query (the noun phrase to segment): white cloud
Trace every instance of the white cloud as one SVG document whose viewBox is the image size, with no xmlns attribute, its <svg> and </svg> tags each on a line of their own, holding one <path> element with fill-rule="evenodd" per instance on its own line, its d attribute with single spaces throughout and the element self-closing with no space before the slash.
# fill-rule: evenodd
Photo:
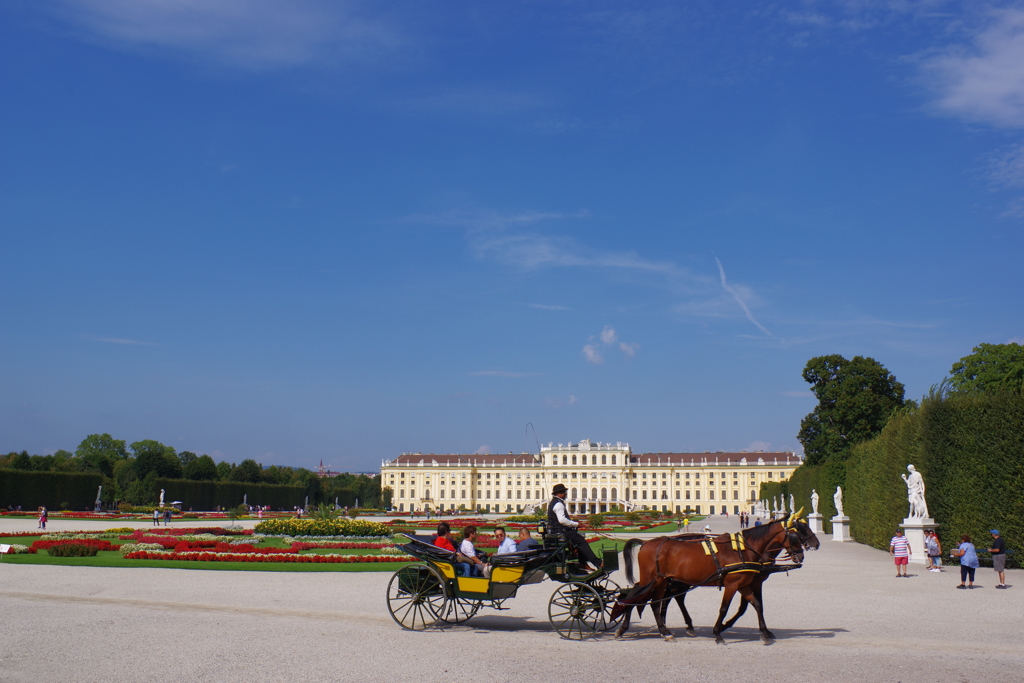
<svg viewBox="0 0 1024 683">
<path fill-rule="evenodd" d="M 1012 344 L 1017 344 L 1024 345 L 1024 337 L 1015 337 L 1010 339 L 1009 339 L 1007 343 Z"/>
<path fill-rule="evenodd" d="M 51 4 L 50 11 L 79 30 L 86 39 L 124 49 L 162 51 L 206 62 L 251 70 L 284 68 L 313 63 L 337 63 L 366 60 L 393 50 L 403 42 L 393 27 L 362 16 L 355 2 L 320 3 L 309 0 L 291 0 L 287 3 L 246 0 L 60 0 Z"/>
<path fill-rule="evenodd" d="M 745 300 L 744 292 L 740 289 L 727 283 L 726 275 L 720 261 L 716 256 L 715 260 L 718 266 L 722 288 L 732 295 L 734 299 L 740 306 L 748 320 L 761 330 L 764 334 L 770 337 L 775 336 L 763 326 L 752 314 Z"/>
<path fill-rule="evenodd" d="M 1010 147 L 992 156 L 989 164 L 991 180 L 998 186 L 1008 188 L 1017 188 L 1024 187 L 1024 143 Z"/>
<path fill-rule="evenodd" d="M 545 407 L 555 410 L 561 409 L 567 406 L 572 406 L 578 404 L 579 402 L 578 398 L 574 395 L 570 395 L 567 400 L 560 397 L 549 397 L 545 398 L 544 403 Z"/>
<path fill-rule="evenodd" d="M 607 345 L 608 344 L 612 344 L 616 342 L 617 338 L 617 334 L 613 327 L 609 326 L 605 326 L 600 335 L 601 342 Z"/>
<path fill-rule="evenodd" d="M 934 104 L 941 111 L 973 121 L 1014 128 L 1024 127 L 1024 9 L 1004 9 L 991 12 L 991 22 L 973 37 L 972 44 L 955 46 L 940 54 L 924 59 L 922 65 L 938 94 Z"/>
<path fill-rule="evenodd" d="M 474 453 L 479 455 L 490 454 L 490 446 L 485 444 L 478 448 Z"/>
<path fill-rule="evenodd" d="M 771 443 L 762 441 L 756 440 L 747 445 L 745 450 L 750 451 L 771 451 Z"/>
<path fill-rule="evenodd" d="M 583 347 L 582 352 L 587 362 L 597 365 L 603 364 L 604 359 L 597 346 L 592 344 L 588 344 Z"/>
<path fill-rule="evenodd" d="M 620 342 L 619 346 L 620 350 L 624 353 L 627 358 L 631 358 L 635 356 L 636 350 L 639 348 L 639 344 L 633 343 Z"/>
<path fill-rule="evenodd" d="M 568 405 L 575 405 L 579 402 L 578 398 L 574 395 L 570 395 L 568 401 Z"/>
</svg>

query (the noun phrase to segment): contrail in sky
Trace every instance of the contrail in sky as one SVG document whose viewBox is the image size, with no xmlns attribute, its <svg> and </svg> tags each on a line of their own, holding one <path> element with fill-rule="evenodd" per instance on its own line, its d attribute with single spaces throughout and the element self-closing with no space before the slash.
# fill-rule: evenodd
<svg viewBox="0 0 1024 683">
<path fill-rule="evenodd" d="M 745 313 L 746 317 L 765 334 L 770 337 L 775 336 L 768 330 L 754 317 L 746 304 L 735 289 L 730 286 L 727 282 L 726 275 L 720 260 L 716 257 L 715 259 L 719 269 L 722 287 L 729 293 L 730 293 Z"/>
</svg>

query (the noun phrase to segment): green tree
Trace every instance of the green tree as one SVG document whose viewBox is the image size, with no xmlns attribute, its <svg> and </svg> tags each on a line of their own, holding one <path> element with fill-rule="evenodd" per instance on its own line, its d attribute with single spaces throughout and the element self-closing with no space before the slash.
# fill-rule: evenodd
<svg viewBox="0 0 1024 683">
<path fill-rule="evenodd" d="M 198 457 L 196 453 L 188 451 L 183 451 L 177 454 L 183 468 L 193 461 L 197 460 Z"/>
<path fill-rule="evenodd" d="M 888 370 L 873 358 L 857 356 L 850 361 L 838 354 L 811 358 L 803 370 L 803 379 L 812 385 L 812 391 L 818 399 L 818 406 L 802 420 L 798 438 L 804 447 L 807 465 L 813 465 L 828 461 L 845 461 L 853 444 L 871 438 L 880 432 L 895 409 L 904 405 L 904 388 Z"/>
<path fill-rule="evenodd" d="M 217 480 L 222 481 L 227 481 L 234 466 L 224 461 L 222 461 L 216 464 L 217 476 Z"/>
<path fill-rule="evenodd" d="M 26 450 L 14 455 L 10 462 L 10 467 L 14 469 L 26 470 L 30 470 L 33 468 L 31 458 Z"/>
<path fill-rule="evenodd" d="M 201 481 L 215 481 L 218 477 L 217 466 L 209 455 L 204 454 L 193 460 L 184 466 L 183 471 L 183 476 L 187 479 Z"/>
<path fill-rule="evenodd" d="M 80 443 L 75 452 L 76 456 L 84 460 L 94 469 L 100 472 L 107 477 L 112 477 L 114 464 L 119 461 L 124 460 L 128 457 L 125 441 L 115 439 L 109 434 L 93 434 L 88 436 Z"/>
<path fill-rule="evenodd" d="M 954 391 L 966 393 L 1007 388 L 1021 390 L 1024 386 L 1024 346 L 1016 343 L 1000 344 L 991 344 L 983 343 L 971 349 L 974 353 L 962 358 L 952 366 L 949 381 L 950 386 Z"/>
<path fill-rule="evenodd" d="M 246 459 L 231 470 L 229 477 L 231 481 L 255 483 L 259 483 L 261 479 L 262 466 L 252 459 Z"/>
<path fill-rule="evenodd" d="M 167 478 L 181 478 L 182 474 L 181 464 L 173 448 L 162 444 L 154 440 L 145 440 L 137 442 L 133 442 L 130 446 L 135 455 L 134 468 L 136 474 L 139 479 L 145 479 L 149 473 L 155 472 L 157 476 Z"/>
</svg>

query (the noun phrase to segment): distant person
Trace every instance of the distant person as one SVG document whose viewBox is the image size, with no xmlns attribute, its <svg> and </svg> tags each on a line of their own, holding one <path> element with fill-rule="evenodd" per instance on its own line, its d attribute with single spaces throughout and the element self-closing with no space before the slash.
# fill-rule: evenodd
<svg viewBox="0 0 1024 683">
<path fill-rule="evenodd" d="M 44 530 L 46 529 L 46 525 L 48 520 L 48 515 L 47 510 L 44 506 L 40 506 L 38 513 L 38 528 Z"/>
<path fill-rule="evenodd" d="M 992 547 L 987 550 L 992 556 L 994 570 L 997 572 L 999 582 L 996 587 L 998 589 L 1006 589 L 1005 578 L 1005 560 L 1006 556 L 1005 541 L 1001 536 L 999 530 L 993 528 L 990 532 L 993 537 Z"/>
<path fill-rule="evenodd" d="M 519 531 L 517 538 L 517 551 L 523 551 L 538 549 L 540 546 L 539 542 L 532 538 L 529 529 L 522 527 Z"/>
<path fill-rule="evenodd" d="M 170 507 L 164 510 L 164 522 L 165 526 L 168 526 L 171 520 L 172 515 Z"/>
<path fill-rule="evenodd" d="M 155 526 L 159 526 L 160 516 L 160 512 L 158 508 L 155 508 L 153 512 L 153 525 Z"/>
<path fill-rule="evenodd" d="M 897 528 L 895 536 L 891 539 L 889 550 L 894 559 L 896 567 L 896 578 L 907 578 L 907 568 L 912 551 L 908 540 L 901 529 Z"/>
<path fill-rule="evenodd" d="M 956 587 L 959 589 L 973 589 L 973 585 L 975 576 L 975 572 L 979 564 L 975 546 L 972 544 L 970 535 L 961 535 L 960 544 L 957 549 L 953 549 L 951 555 L 960 559 L 961 575 L 961 583 Z M 968 585 L 965 585 L 965 581 L 968 581 Z"/>
<path fill-rule="evenodd" d="M 753 526 L 756 527 L 761 526 L 762 524 L 760 517 L 756 517 Z"/>
<path fill-rule="evenodd" d="M 935 531 L 931 530 L 926 533 L 925 543 L 928 556 L 929 565 L 928 570 L 934 572 L 941 572 L 941 558 L 942 552 L 941 547 L 941 543 Z"/>
<path fill-rule="evenodd" d="M 688 516 L 684 516 L 683 521 L 683 532 L 687 531 L 690 524 L 690 521 Z"/>
</svg>

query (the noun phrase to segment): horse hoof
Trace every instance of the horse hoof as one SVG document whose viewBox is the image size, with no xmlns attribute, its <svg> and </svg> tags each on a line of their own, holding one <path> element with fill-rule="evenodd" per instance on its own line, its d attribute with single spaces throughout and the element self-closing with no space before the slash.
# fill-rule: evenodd
<svg viewBox="0 0 1024 683">
<path fill-rule="evenodd" d="M 666 642 L 675 642 L 676 640 L 674 636 L 672 635 L 667 635 L 663 637 Z"/>
<path fill-rule="evenodd" d="M 726 641 L 720 636 L 716 636 L 715 643 L 721 645 L 725 645 Z"/>
<path fill-rule="evenodd" d="M 689 637 L 696 637 L 696 633 L 695 633 L 694 629 L 690 628 L 691 629 L 687 629 L 685 633 Z"/>
<path fill-rule="evenodd" d="M 774 636 L 764 635 L 762 633 L 761 639 L 762 643 L 766 645 L 770 645 L 775 641 Z"/>
</svg>

